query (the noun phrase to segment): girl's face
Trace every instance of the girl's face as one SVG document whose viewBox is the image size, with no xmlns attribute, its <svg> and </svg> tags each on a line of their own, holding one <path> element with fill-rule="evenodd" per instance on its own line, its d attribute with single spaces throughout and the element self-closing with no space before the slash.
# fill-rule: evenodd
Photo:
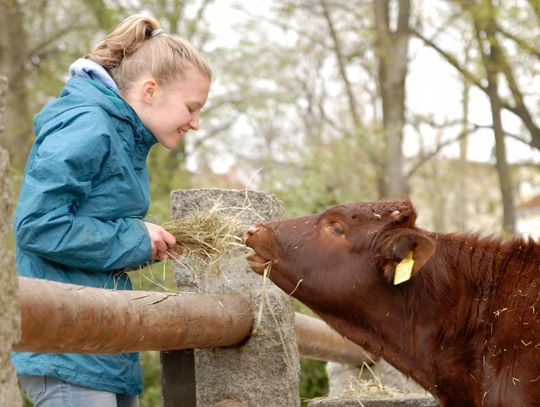
<svg viewBox="0 0 540 407">
<path fill-rule="evenodd" d="M 208 96 L 210 84 L 208 78 L 195 69 L 189 69 L 185 74 L 185 78 L 172 81 L 166 84 L 159 84 L 154 79 L 142 78 L 124 95 L 127 101 L 135 111 L 143 123 L 153 134 L 161 145 L 170 150 L 175 148 L 183 139 L 189 130 L 199 130 L 199 117 L 200 111 L 205 104 Z"/>
</svg>

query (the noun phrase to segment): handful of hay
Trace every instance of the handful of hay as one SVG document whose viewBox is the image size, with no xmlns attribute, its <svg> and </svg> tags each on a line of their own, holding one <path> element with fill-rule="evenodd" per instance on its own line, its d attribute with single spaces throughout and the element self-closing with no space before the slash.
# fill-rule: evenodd
<svg viewBox="0 0 540 407">
<path fill-rule="evenodd" d="M 223 213 L 225 208 L 215 205 L 207 211 L 195 211 L 192 216 L 171 221 L 162 225 L 162 227 L 174 236 L 177 242 L 177 250 L 171 253 L 175 257 L 180 255 L 212 264 L 216 263 L 224 257 L 228 257 L 236 255 L 239 250 L 245 251 L 242 236 L 245 228 L 238 218 L 228 216 Z"/>
</svg>

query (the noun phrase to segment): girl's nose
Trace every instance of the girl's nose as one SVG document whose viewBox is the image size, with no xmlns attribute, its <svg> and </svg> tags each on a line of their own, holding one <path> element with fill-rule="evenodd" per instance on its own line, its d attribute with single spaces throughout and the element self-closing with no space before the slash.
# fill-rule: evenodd
<svg viewBox="0 0 540 407">
<path fill-rule="evenodd" d="M 198 130 L 199 128 L 199 118 L 198 114 L 197 114 L 193 116 L 191 121 L 190 121 L 189 125 L 192 130 Z"/>
</svg>

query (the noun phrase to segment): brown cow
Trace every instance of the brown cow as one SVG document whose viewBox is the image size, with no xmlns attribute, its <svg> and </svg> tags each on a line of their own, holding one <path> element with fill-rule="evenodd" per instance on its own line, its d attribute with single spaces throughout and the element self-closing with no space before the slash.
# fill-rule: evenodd
<svg viewBox="0 0 540 407">
<path fill-rule="evenodd" d="M 270 279 L 282 289 L 310 307 L 337 331 L 375 354 L 380 355 L 402 372 L 412 377 L 440 400 L 442 406 L 501 406 L 522 407 L 540 406 L 540 328 L 538 316 L 540 312 L 540 245 L 518 238 L 505 242 L 492 238 L 483 238 L 469 234 L 444 234 L 429 232 L 415 227 L 416 213 L 409 201 L 377 201 L 335 206 L 319 214 L 277 222 L 267 222 L 246 231 L 245 243 L 257 253 L 249 257 L 254 271 L 262 273 L 265 263 L 271 262 Z M 396 268 L 410 253 L 414 262 L 410 279 L 396 285 L 394 281 Z"/>
</svg>

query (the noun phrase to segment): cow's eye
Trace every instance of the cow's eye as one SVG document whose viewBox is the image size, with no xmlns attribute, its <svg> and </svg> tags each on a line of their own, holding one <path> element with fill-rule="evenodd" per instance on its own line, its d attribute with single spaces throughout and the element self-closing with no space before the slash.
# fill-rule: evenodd
<svg viewBox="0 0 540 407">
<path fill-rule="evenodd" d="M 344 233 L 344 229 L 340 223 L 335 222 L 330 225 L 333 231 L 336 235 L 343 235 Z"/>
</svg>

